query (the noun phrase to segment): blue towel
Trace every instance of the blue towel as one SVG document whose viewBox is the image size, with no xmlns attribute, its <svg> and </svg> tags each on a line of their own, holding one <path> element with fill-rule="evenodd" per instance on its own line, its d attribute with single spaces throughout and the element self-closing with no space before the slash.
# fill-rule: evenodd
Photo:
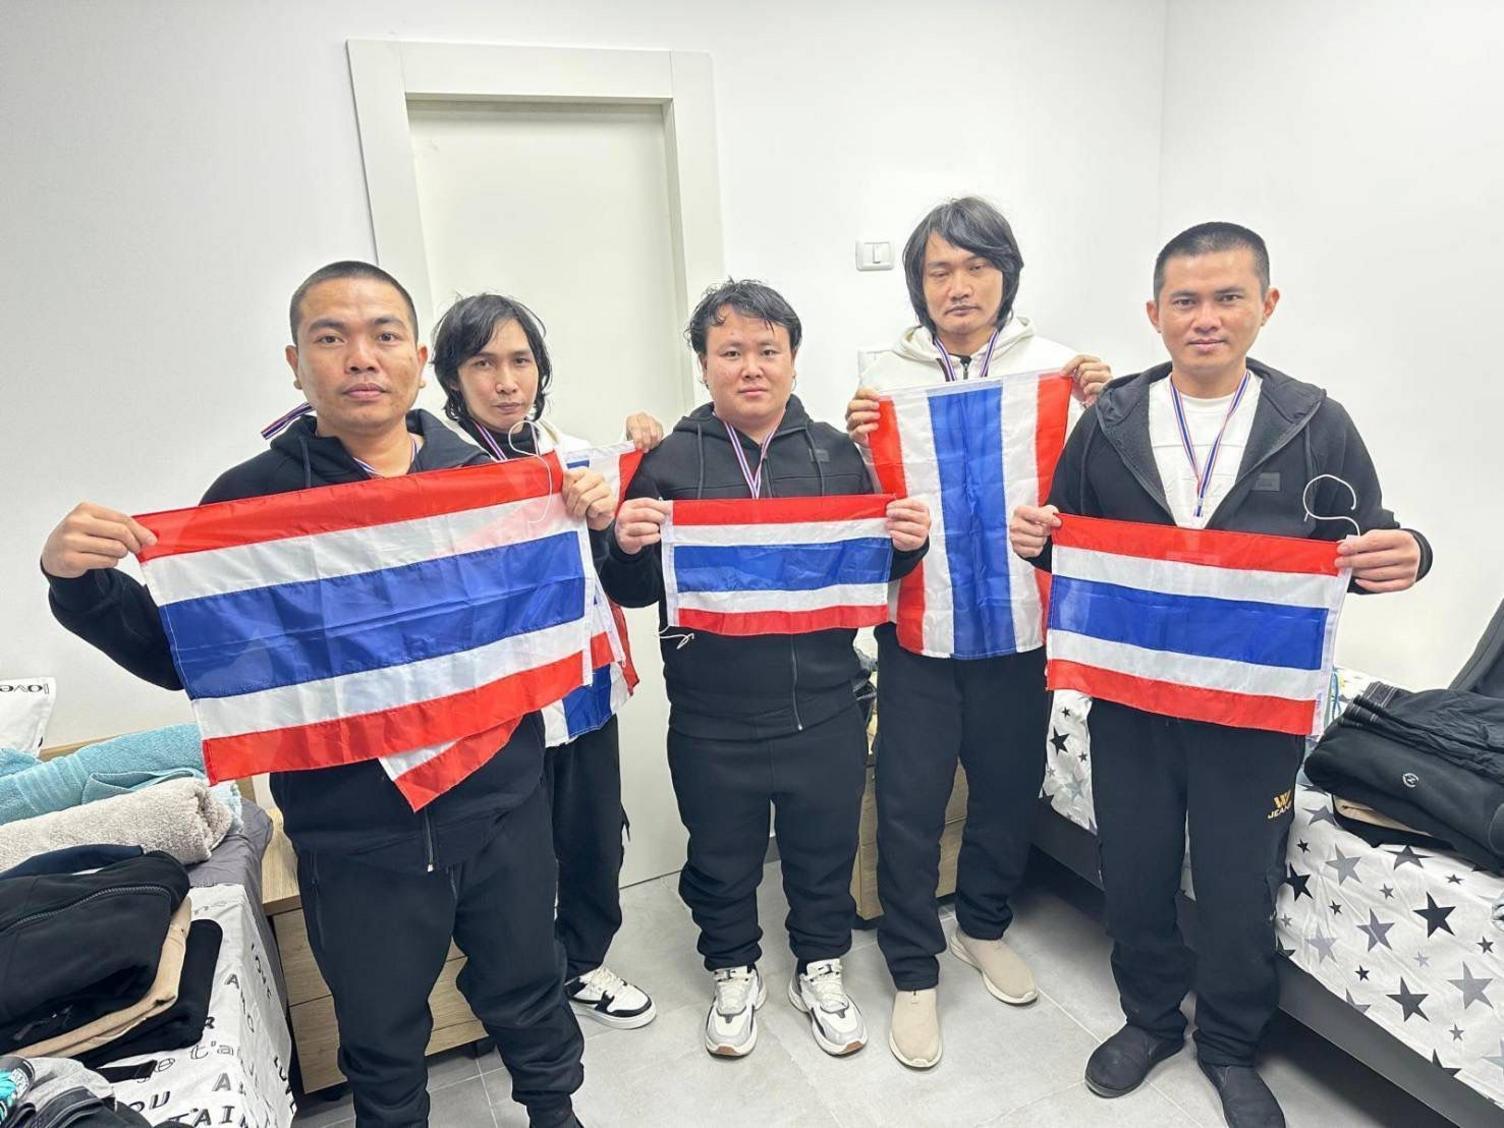
<svg viewBox="0 0 1504 1128">
<path fill-rule="evenodd" d="M 184 724 L 127 735 L 85 747 L 69 755 L 41 763 L 32 754 L 10 749 L 0 749 L 0 824 L 43 815 L 132 791 L 170 779 L 186 777 L 205 778 L 200 736 L 196 725 Z"/>
</svg>

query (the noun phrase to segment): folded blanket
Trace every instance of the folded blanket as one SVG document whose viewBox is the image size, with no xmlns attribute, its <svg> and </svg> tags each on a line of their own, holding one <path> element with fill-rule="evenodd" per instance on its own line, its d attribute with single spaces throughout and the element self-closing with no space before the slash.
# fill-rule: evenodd
<svg viewBox="0 0 1504 1128">
<path fill-rule="evenodd" d="M 164 942 L 156 976 L 146 994 L 125 1008 L 102 1016 L 76 1029 L 16 1051 L 21 1057 L 78 1057 L 95 1048 L 106 1045 L 133 1031 L 148 1020 L 172 1007 L 176 1001 L 186 953 L 186 942 L 191 922 L 192 908 L 190 898 L 184 898 L 170 922 Z"/>
<path fill-rule="evenodd" d="M 205 782 L 194 779 L 177 779 L 82 807 L 60 811 L 0 826 L 0 872 L 36 855 L 70 846 L 93 844 L 142 846 L 146 851 L 162 850 L 184 864 L 202 863 L 230 829 L 230 811 L 210 794 Z"/>
<path fill-rule="evenodd" d="M 27 752 L 0 748 L 0 824 L 39 816 L 127 793 L 169 779 L 205 776 L 200 736 L 196 725 L 184 724 L 129 734 L 83 748 L 67 756 L 43 762 Z"/>
</svg>

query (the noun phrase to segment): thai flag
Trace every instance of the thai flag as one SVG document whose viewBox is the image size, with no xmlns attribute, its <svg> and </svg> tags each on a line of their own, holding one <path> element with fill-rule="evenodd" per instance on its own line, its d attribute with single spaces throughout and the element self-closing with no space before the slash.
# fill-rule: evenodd
<svg viewBox="0 0 1504 1128">
<path fill-rule="evenodd" d="M 1010 514 L 1017 506 L 1044 504 L 1065 438 L 1071 393 L 1071 378 L 1056 372 L 1030 372 L 982 380 L 900 390 L 881 397 L 878 429 L 869 438 L 873 468 L 884 491 L 925 499 L 931 511 L 930 549 L 923 562 L 897 584 L 892 610 L 900 646 L 928 656 L 972 659 L 1029 651 L 1043 643 L 1043 608 L 1049 578 L 1009 551 L 1007 529 Z"/>
<path fill-rule="evenodd" d="M 785 634 L 877 625 L 887 619 L 887 583 L 891 569 L 892 545 L 886 529 L 887 494 L 791 498 L 675 501 L 661 534 L 667 625 L 728 635 Z"/>
<path fill-rule="evenodd" d="M 140 517 L 159 541 L 139 555 L 203 736 L 210 781 L 384 759 L 386 768 L 415 809 L 459 782 L 492 757 L 523 716 L 561 698 L 590 679 L 590 553 L 584 524 L 566 516 L 559 491 L 561 467 L 553 457 L 366 481 Z"/>
<path fill-rule="evenodd" d="M 1165 716 L 1302 735 L 1318 731 L 1329 683 L 1338 618 L 1351 572 L 1338 568 L 1334 542 L 1114 521 L 1066 515 L 1053 535 L 1048 671 L 1050 689 L 1069 689 Z"/>
<path fill-rule="evenodd" d="M 545 741 L 548 747 L 563 745 L 605 725 L 636 689 L 638 678 L 632 661 L 626 624 L 621 609 L 606 597 L 592 573 L 593 598 L 592 677 L 590 683 L 571 692 L 564 700 L 544 708 Z M 566 468 L 588 467 L 601 474 L 612 487 L 619 503 L 644 454 L 629 443 L 563 453 Z"/>
</svg>

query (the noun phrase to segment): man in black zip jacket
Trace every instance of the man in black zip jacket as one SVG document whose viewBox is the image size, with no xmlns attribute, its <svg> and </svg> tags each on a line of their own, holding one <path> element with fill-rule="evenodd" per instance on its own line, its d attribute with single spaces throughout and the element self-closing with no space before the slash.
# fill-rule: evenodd
<svg viewBox="0 0 1504 1128">
<path fill-rule="evenodd" d="M 569 1096 L 582 1084 L 582 1036 L 562 992 L 562 955 L 553 938 L 553 872 L 550 820 L 542 789 L 543 733 L 537 714 L 525 719 L 505 746 L 473 774 L 415 814 L 374 759 L 346 766 L 272 775 L 271 786 L 299 861 L 299 882 L 311 948 L 333 997 L 341 1042 L 339 1063 L 350 1083 L 358 1128 L 425 1125 L 429 1111 L 424 1053 L 433 1022 L 426 1002 L 454 940 L 469 957 L 458 986 L 495 1041 L 533 1126 L 576 1125 Z M 223 473 L 203 496 L 205 504 L 406 473 L 487 463 L 490 459 L 424 411 L 412 411 L 428 350 L 417 343 L 417 318 L 410 295 L 393 277 L 371 264 L 341 261 L 312 274 L 293 295 L 288 363 L 314 414 L 297 420 L 261 454 Z M 169 689 L 182 689 L 158 610 L 145 586 L 113 566 L 154 538 L 126 514 L 83 502 L 50 535 L 42 555 L 54 616 L 66 627 L 145 680 Z M 580 499 L 566 489 L 565 504 L 577 510 Z"/>
<path fill-rule="evenodd" d="M 835 629 L 806 633 L 730 637 L 705 631 L 664 633 L 662 648 L 670 710 L 668 754 L 676 796 L 690 842 L 679 889 L 701 931 L 699 949 L 716 981 L 705 1030 L 705 1047 L 713 1054 L 737 1057 L 751 1052 L 756 1040 L 755 1012 L 767 993 L 755 966 L 760 954 L 756 895 L 768 842 L 771 801 L 788 902 L 791 946 L 799 962 L 788 989 L 790 1003 L 809 1015 L 815 1040 L 828 1054 L 849 1054 L 865 1044 L 864 1020 L 842 986 L 840 959 L 849 948 L 854 905 L 849 890 L 864 783 L 866 732 L 852 689 L 859 675 L 851 630 Z M 871 494 L 871 482 L 857 448 L 841 430 L 811 420 L 791 392 L 802 325 L 783 297 L 759 282 L 730 282 L 707 292 L 691 318 L 688 334 L 712 401 L 680 420 L 668 437 L 645 457 L 629 488 L 598 572 L 609 596 L 627 607 L 660 602 L 660 625 L 664 624 L 660 528 L 672 499 Z M 929 517 L 923 502 L 899 498 L 887 509 L 895 578 L 908 573 L 926 551 Z"/>
<path fill-rule="evenodd" d="M 1009 528 L 1014 551 L 1048 568 L 1048 537 L 1062 514 L 1328 540 L 1358 592 L 1403 591 L 1429 570 L 1431 551 L 1421 534 L 1402 529 L 1384 506 L 1374 466 L 1350 417 L 1322 391 L 1246 357 L 1279 299 L 1270 287 L 1267 249 L 1258 234 L 1233 224 L 1210 222 L 1178 234 L 1158 255 L 1149 317 L 1165 341 L 1173 362 L 1111 383 L 1071 436 L 1056 471 L 1048 507 L 1019 507 Z M 1198 1062 L 1221 1096 L 1225 1119 L 1236 1128 L 1271 1128 L 1285 1123 L 1277 1102 L 1252 1067 L 1257 1044 L 1278 1003 L 1274 904 L 1283 876 L 1295 778 L 1306 743 L 1302 737 L 1163 717 L 1099 699 L 1091 707 L 1092 778 L 1113 969 L 1127 1023 L 1092 1054 L 1085 1073 L 1089 1088 L 1109 1098 L 1137 1088 L 1154 1064 L 1180 1050 L 1186 1025 L 1179 1003 L 1195 982 Z M 1188 828 L 1199 940 L 1194 961 L 1177 928 L 1175 906 Z"/>
</svg>

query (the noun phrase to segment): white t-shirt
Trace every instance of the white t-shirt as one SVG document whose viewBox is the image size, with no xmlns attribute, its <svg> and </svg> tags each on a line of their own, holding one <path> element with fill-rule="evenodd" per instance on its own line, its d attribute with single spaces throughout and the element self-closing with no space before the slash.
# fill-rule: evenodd
<svg viewBox="0 0 1504 1128">
<path fill-rule="evenodd" d="M 1197 479 L 1182 443 L 1172 400 L 1170 377 L 1156 381 L 1150 388 L 1149 417 L 1150 442 L 1172 514 L 1180 527 L 1204 528 L 1236 480 L 1249 437 L 1260 392 L 1261 377 L 1250 373 L 1249 384 L 1234 414 L 1227 424 L 1200 516 L 1195 516 Z M 1236 393 L 1216 398 L 1195 398 L 1182 394 L 1181 401 L 1198 463 L 1203 468 Z"/>
</svg>

